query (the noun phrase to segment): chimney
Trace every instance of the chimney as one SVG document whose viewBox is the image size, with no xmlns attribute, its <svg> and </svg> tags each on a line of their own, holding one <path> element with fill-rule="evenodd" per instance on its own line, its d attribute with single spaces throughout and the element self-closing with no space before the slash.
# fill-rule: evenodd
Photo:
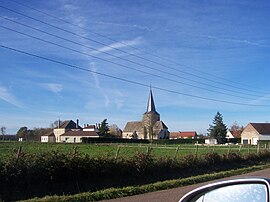
<svg viewBox="0 0 270 202">
<path fill-rule="evenodd" d="M 79 128 L 79 119 L 77 119 L 76 126 L 76 128 Z"/>
<path fill-rule="evenodd" d="M 59 117 L 58 124 L 58 130 L 60 127 L 60 119 Z"/>
</svg>

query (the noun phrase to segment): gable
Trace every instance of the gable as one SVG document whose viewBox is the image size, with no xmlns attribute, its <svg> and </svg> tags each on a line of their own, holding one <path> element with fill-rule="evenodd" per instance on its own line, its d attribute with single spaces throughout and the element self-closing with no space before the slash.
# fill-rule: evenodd
<svg viewBox="0 0 270 202">
<path fill-rule="evenodd" d="M 241 135 L 242 131 L 232 131 L 228 130 L 226 136 L 226 138 L 241 138 Z"/>
<path fill-rule="evenodd" d="M 64 121 L 60 124 L 59 128 L 64 129 L 77 129 L 77 125 L 74 121 L 70 120 L 66 120 Z M 78 125 L 78 129 L 81 129 L 80 125 L 79 127 Z M 58 127 L 55 128 L 58 129 Z"/>
</svg>

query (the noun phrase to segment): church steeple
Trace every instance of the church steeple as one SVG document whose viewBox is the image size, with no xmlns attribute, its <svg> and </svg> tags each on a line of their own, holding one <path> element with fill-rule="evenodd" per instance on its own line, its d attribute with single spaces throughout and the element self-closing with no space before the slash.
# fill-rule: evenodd
<svg viewBox="0 0 270 202">
<path fill-rule="evenodd" d="M 146 113 L 151 112 L 156 112 L 154 101 L 152 91 L 151 85 L 150 87 L 150 92 L 148 100 L 147 109 Z"/>
<path fill-rule="evenodd" d="M 144 113 L 142 123 L 143 121 L 143 126 L 147 127 L 145 128 L 148 129 L 149 127 L 153 127 L 156 122 L 159 121 L 160 121 L 160 116 L 158 112 L 156 111 L 153 97 L 151 86 L 150 87 L 150 92 L 147 105 L 147 111 Z"/>
</svg>

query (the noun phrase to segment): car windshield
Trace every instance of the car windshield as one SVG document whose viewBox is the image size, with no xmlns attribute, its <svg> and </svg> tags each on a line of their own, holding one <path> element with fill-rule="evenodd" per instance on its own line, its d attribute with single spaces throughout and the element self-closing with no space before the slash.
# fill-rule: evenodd
<svg viewBox="0 0 270 202">
<path fill-rule="evenodd" d="M 206 193 L 201 196 L 196 200 L 192 200 L 195 202 L 216 202 L 220 201 L 225 202 L 233 202 L 231 201 L 238 202 L 264 202 L 266 201 L 266 197 L 267 189 L 265 185 L 261 184 L 239 184 L 237 185 L 233 185 L 220 188 L 211 191 Z"/>
</svg>

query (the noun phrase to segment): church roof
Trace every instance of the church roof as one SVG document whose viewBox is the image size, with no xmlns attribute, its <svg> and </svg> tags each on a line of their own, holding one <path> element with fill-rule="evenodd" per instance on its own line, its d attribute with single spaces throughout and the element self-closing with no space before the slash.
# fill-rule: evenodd
<svg viewBox="0 0 270 202">
<path fill-rule="evenodd" d="M 168 128 L 164 123 L 163 121 L 158 121 L 154 124 L 153 129 L 156 130 L 161 130 L 168 129 Z"/>
<path fill-rule="evenodd" d="M 146 113 L 152 112 L 156 112 L 154 101 L 151 87 L 150 89 L 150 92 L 148 100 L 147 109 Z"/>
<path fill-rule="evenodd" d="M 123 131 L 124 132 L 135 132 L 133 131 L 141 132 L 142 130 L 142 122 L 140 121 L 130 121 L 132 122 L 127 122 L 127 123 Z"/>
</svg>

